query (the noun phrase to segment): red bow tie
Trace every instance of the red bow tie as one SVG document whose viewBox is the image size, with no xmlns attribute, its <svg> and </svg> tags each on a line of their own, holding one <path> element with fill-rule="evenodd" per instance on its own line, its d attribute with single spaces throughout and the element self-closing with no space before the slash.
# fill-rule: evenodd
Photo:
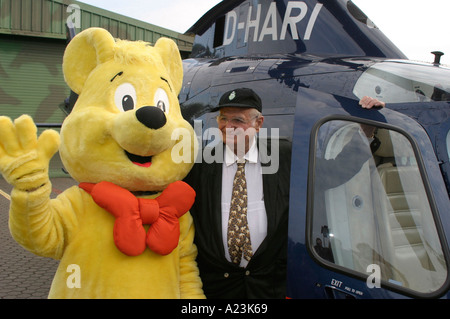
<svg viewBox="0 0 450 319">
<path fill-rule="evenodd" d="M 109 182 L 101 182 L 97 184 L 87 183 L 80 183 L 79 187 L 90 193 L 94 201 L 100 206 L 116 217 L 113 234 L 116 247 L 125 254 L 131 256 L 136 256 L 142 254 L 146 248 L 146 244 L 152 251 L 162 255 L 166 255 L 170 253 L 177 247 L 180 233 L 179 221 L 178 219 L 188 211 L 194 203 L 195 196 L 195 192 L 187 183 L 180 181 L 170 184 L 156 199 L 151 199 L 137 198 L 129 191 L 121 187 Z M 151 225 L 146 234 L 143 225 Z"/>
</svg>

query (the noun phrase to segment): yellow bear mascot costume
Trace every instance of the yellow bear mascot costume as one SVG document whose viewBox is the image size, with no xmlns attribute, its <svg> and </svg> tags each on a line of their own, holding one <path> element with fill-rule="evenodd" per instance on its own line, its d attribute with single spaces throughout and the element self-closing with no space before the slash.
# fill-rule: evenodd
<svg viewBox="0 0 450 319">
<path fill-rule="evenodd" d="M 71 113 L 64 121 L 60 136 L 53 130 L 44 131 L 37 139 L 36 127 L 29 115 L 24 115 L 12 122 L 8 117 L 0 117 L 0 169 L 5 179 L 12 185 L 9 225 L 13 237 L 21 246 L 38 255 L 61 260 L 49 293 L 49 298 L 204 298 L 195 258 L 198 251 L 193 243 L 194 232 L 192 218 L 188 211 L 196 197 L 194 191 L 182 181 L 192 167 L 197 147 L 195 135 L 191 126 L 182 118 L 177 97 L 182 85 L 182 64 L 177 45 L 171 40 L 162 37 L 152 46 L 144 42 L 115 40 L 105 29 L 90 28 L 77 35 L 69 44 L 64 55 L 63 69 L 67 85 L 80 96 Z M 68 189 L 54 199 L 50 199 L 51 185 L 48 173 L 49 160 L 58 149 L 66 169 L 79 184 Z M 79 282 L 73 285 L 68 278 L 73 270 L 77 270 Z"/>
</svg>

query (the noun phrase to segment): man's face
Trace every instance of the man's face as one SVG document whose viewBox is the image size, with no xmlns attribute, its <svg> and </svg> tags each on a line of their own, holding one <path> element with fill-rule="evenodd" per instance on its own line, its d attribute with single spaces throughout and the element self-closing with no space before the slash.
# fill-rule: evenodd
<svg viewBox="0 0 450 319">
<path fill-rule="evenodd" d="M 220 109 L 220 115 L 217 117 L 218 127 L 222 134 L 222 140 L 239 156 L 243 156 L 250 148 L 250 142 L 263 125 L 264 118 L 256 109 L 250 108 L 226 107 Z"/>
</svg>

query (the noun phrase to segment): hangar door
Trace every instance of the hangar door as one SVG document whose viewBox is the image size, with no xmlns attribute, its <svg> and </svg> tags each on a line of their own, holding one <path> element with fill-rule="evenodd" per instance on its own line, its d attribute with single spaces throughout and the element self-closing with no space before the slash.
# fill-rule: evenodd
<svg viewBox="0 0 450 319">
<path fill-rule="evenodd" d="M 36 123 L 61 123 L 66 116 L 61 108 L 65 98 L 69 96 L 70 91 L 64 81 L 62 70 L 62 61 L 64 50 L 66 45 L 65 41 L 21 36 L 0 35 L 0 115 L 6 115 L 14 119 L 23 114 L 30 114 Z"/>
</svg>

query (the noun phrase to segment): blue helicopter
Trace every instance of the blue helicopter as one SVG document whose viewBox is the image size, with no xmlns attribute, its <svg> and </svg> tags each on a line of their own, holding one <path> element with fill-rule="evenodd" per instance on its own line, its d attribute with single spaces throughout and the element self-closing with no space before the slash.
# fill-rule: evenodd
<svg viewBox="0 0 450 319">
<path fill-rule="evenodd" d="M 183 115 L 195 126 L 204 146 L 211 140 L 208 128 L 214 127 L 217 113 L 212 111 L 223 93 L 239 87 L 251 88 L 261 97 L 268 137 L 288 140 L 292 145 L 286 298 L 303 298 L 367 299 L 374 298 L 449 298 L 450 180 L 450 70 L 439 63 L 442 52 L 433 52 L 435 59 L 431 64 L 412 62 L 392 43 L 351 0 L 224 0 L 207 13 L 187 31 L 196 35 L 191 58 L 184 60 L 184 83 L 179 97 Z M 370 96 L 386 102 L 386 108 L 366 110 L 360 107 L 357 102 L 364 96 Z M 367 138 L 359 144 L 352 142 L 361 136 Z"/>
</svg>

